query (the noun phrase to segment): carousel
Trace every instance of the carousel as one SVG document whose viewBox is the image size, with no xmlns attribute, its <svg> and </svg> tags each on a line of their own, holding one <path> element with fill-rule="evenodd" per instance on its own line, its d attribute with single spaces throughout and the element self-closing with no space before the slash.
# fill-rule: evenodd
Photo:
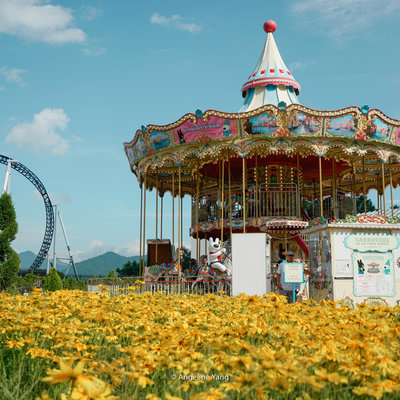
<svg viewBox="0 0 400 400">
<path fill-rule="evenodd" d="M 379 110 L 354 106 L 332 111 L 320 111 L 301 105 L 298 99 L 301 87 L 282 60 L 273 35 L 277 24 L 268 20 L 263 27 L 267 35 L 264 47 L 255 68 L 242 86 L 243 105 L 237 113 L 197 110 L 168 125 L 146 125 L 137 131 L 132 141 L 123 144 L 131 170 L 136 176 L 141 189 L 141 221 L 140 226 L 141 254 L 145 254 L 146 234 L 146 192 L 154 190 L 156 198 L 156 232 L 154 264 L 160 264 L 158 246 L 160 221 L 162 230 L 163 196 L 168 192 L 172 197 L 172 226 L 178 225 L 178 238 L 172 237 L 172 248 L 182 248 L 182 197 L 190 195 L 192 205 L 190 235 L 196 242 L 196 260 L 206 251 L 200 243 L 202 239 L 217 238 L 226 243 L 234 233 L 266 232 L 271 241 L 270 256 L 271 263 L 277 263 L 289 249 L 295 253 L 295 257 L 308 261 L 313 274 L 315 293 L 324 291 L 324 297 L 337 299 L 347 297 L 354 302 L 361 298 L 385 296 L 391 286 L 390 293 L 397 297 L 397 289 L 394 285 L 399 247 L 390 237 L 395 237 L 400 230 L 399 218 L 394 215 L 393 191 L 400 183 L 400 121 L 389 118 Z M 390 259 L 392 282 L 380 281 L 355 283 L 356 263 L 365 253 L 355 243 L 372 235 L 375 239 L 370 239 L 372 244 L 368 251 L 387 255 Z M 367 195 L 372 188 L 377 191 L 378 212 L 374 217 L 367 214 Z M 390 246 L 378 246 L 382 238 L 389 238 Z M 354 290 L 337 288 L 351 284 Z M 363 205 L 357 204 L 359 196 L 363 195 Z M 372 254 L 364 260 L 374 262 Z M 332 257 L 335 245 L 338 253 Z M 160 197 L 161 213 L 157 204 Z"/>
</svg>

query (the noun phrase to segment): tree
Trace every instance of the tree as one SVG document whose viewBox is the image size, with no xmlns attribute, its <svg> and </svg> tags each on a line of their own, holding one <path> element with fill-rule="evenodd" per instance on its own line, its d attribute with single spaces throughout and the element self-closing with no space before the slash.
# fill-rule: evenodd
<svg viewBox="0 0 400 400">
<path fill-rule="evenodd" d="M 110 270 L 107 276 L 109 278 L 116 278 L 117 276 L 114 270 Z"/>
<path fill-rule="evenodd" d="M 11 290 L 13 289 L 21 263 L 19 256 L 11 247 L 11 243 L 15 238 L 18 231 L 18 225 L 16 221 L 16 215 L 13 203 L 10 195 L 6 193 L 3 193 L 0 198 L 0 291 Z"/>
<path fill-rule="evenodd" d="M 117 268 L 117 270 L 116 271 L 119 277 L 134 276 L 139 276 L 140 268 L 139 263 L 136 261 L 129 261 L 125 264 L 124 264 L 122 268 Z"/>
<path fill-rule="evenodd" d="M 364 213 L 364 196 L 362 193 L 361 195 L 357 197 L 356 201 L 357 205 L 357 214 Z M 375 211 L 376 209 L 372 201 L 372 200 L 367 197 L 366 202 L 366 212 Z"/>
<path fill-rule="evenodd" d="M 49 272 L 49 273 L 44 280 L 43 288 L 47 291 L 52 291 L 61 290 L 63 287 L 62 281 L 60 276 L 57 271 L 54 267 L 52 267 Z"/>
<path fill-rule="evenodd" d="M 182 265 L 182 269 L 185 270 L 189 268 L 190 266 L 191 254 L 191 250 L 185 247 L 183 247 L 184 254 L 183 255 Z"/>
</svg>

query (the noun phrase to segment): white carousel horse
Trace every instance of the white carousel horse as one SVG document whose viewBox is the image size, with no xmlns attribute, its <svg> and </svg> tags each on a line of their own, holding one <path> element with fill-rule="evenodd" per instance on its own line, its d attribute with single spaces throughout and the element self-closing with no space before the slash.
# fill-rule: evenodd
<svg viewBox="0 0 400 400">
<path fill-rule="evenodd" d="M 226 255 L 226 249 L 221 248 L 220 240 L 216 237 L 215 242 L 211 237 L 208 242 L 208 259 L 210 268 L 218 270 L 223 273 L 227 274 L 230 278 L 232 272 L 223 264 L 222 259 L 222 255 Z"/>
</svg>

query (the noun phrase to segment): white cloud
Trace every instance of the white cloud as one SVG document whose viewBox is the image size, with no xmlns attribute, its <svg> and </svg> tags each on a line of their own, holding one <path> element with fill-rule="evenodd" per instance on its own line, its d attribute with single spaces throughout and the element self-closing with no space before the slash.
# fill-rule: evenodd
<svg viewBox="0 0 400 400">
<path fill-rule="evenodd" d="M 198 32 L 202 29 L 201 25 L 184 21 L 183 17 L 177 14 L 170 16 L 172 17 L 167 17 L 163 16 L 158 13 L 155 13 L 151 16 L 150 20 L 152 24 L 156 24 L 161 26 L 174 28 L 181 31 L 186 31 L 192 33 Z"/>
<path fill-rule="evenodd" d="M 293 72 L 293 71 L 298 70 L 304 69 L 311 65 L 315 63 L 315 61 L 313 60 L 305 60 L 303 61 L 298 61 L 294 62 L 289 65 L 289 70 Z"/>
<path fill-rule="evenodd" d="M 69 146 L 68 140 L 62 137 L 57 131 L 58 129 L 65 130 L 70 120 L 69 118 L 63 109 L 54 109 L 46 108 L 39 113 L 34 115 L 32 122 L 28 122 L 22 123 L 12 128 L 6 138 L 6 143 L 13 143 L 20 147 L 24 148 L 33 149 L 35 152 L 43 154 L 48 153 L 52 153 L 62 155 L 68 150 Z"/>
<path fill-rule="evenodd" d="M 80 29 L 74 26 L 75 20 L 73 14 L 73 10 L 57 5 L 52 5 L 43 0 L 0 0 L 0 33 L 12 35 L 29 40 L 49 43 L 54 44 L 77 43 L 83 43 L 86 39 L 86 34 Z"/>
<path fill-rule="evenodd" d="M 26 72 L 25 70 L 14 68 L 9 68 L 6 66 L 4 66 L 0 68 L 0 74 L 4 76 L 7 83 L 16 83 L 22 86 L 25 86 L 25 83 L 23 79 L 22 74 Z"/>
<path fill-rule="evenodd" d="M 91 56 L 97 56 L 104 55 L 107 51 L 107 49 L 106 48 L 98 47 L 93 47 L 89 48 L 83 48 L 82 51 L 83 52 L 88 55 Z"/>
<path fill-rule="evenodd" d="M 363 34 L 366 28 L 379 27 L 378 22 L 384 17 L 400 12 L 400 2 L 397 0 L 383 0 L 379 1 L 373 0 L 297 0 L 292 5 L 291 10 L 298 18 L 301 13 L 300 19 L 309 27 L 313 27 L 327 33 L 336 39 L 349 38 Z"/>
<path fill-rule="evenodd" d="M 75 262 L 78 262 L 83 260 L 101 255 L 109 251 L 114 252 L 123 256 L 130 257 L 130 256 L 139 255 L 140 251 L 140 245 L 139 240 L 137 240 L 123 244 L 122 246 L 117 246 L 109 244 L 105 244 L 102 240 L 97 239 L 90 242 L 88 249 L 82 250 L 72 251 Z"/>
<path fill-rule="evenodd" d="M 92 6 L 83 6 L 81 10 L 81 13 L 82 17 L 88 21 L 91 21 L 100 16 L 103 14 L 103 10 Z"/>
</svg>

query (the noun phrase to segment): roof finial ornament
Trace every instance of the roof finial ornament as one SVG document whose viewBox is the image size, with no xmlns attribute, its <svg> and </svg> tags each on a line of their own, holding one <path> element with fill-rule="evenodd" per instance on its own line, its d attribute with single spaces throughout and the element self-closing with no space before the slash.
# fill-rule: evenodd
<svg viewBox="0 0 400 400">
<path fill-rule="evenodd" d="M 277 25 L 275 21 L 273 20 L 269 20 L 265 22 L 263 26 L 265 32 L 268 33 L 272 33 L 276 31 Z"/>
</svg>

